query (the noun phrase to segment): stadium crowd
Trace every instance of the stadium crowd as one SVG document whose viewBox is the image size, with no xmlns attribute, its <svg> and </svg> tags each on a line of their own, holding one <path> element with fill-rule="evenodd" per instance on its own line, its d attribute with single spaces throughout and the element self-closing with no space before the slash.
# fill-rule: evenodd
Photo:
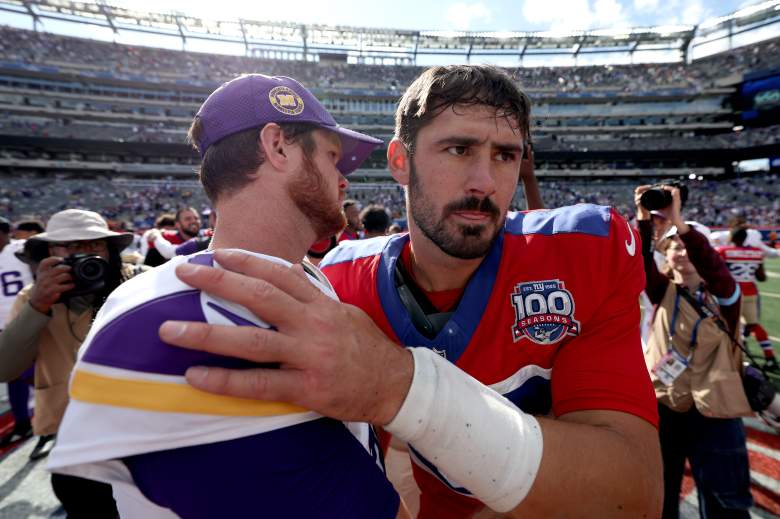
<svg viewBox="0 0 780 519">
<path fill-rule="evenodd" d="M 45 219 L 53 213 L 66 208 L 87 208 L 98 211 L 111 221 L 122 221 L 138 230 L 151 228 L 159 214 L 173 212 L 182 205 L 194 206 L 200 210 L 210 207 L 202 187 L 195 181 L 175 180 L 113 180 L 106 177 L 90 178 L 59 178 L 53 182 L 46 177 L 3 176 L 0 186 L 0 213 L 14 220 L 33 218 Z M 773 173 L 749 175 L 741 178 L 691 181 L 697 188 L 692 190 L 689 215 L 701 224 L 717 227 L 726 227 L 734 209 L 744 214 L 754 226 L 780 226 L 780 178 Z M 624 215 L 632 218 L 634 210 L 629 187 L 636 181 L 625 179 L 556 180 L 541 176 L 539 184 L 542 195 L 548 207 L 560 207 L 581 203 L 590 203 L 615 206 Z M 349 189 L 349 195 L 365 206 L 375 204 L 381 205 L 389 211 L 393 220 L 402 221 L 406 218 L 402 188 L 393 183 L 366 183 L 354 182 Z M 514 204 L 517 209 L 524 209 L 525 205 L 522 189 L 518 189 Z M 643 180 L 652 184 L 662 179 Z"/>
<path fill-rule="evenodd" d="M 557 132 L 555 127 L 540 127 L 536 130 L 540 135 L 538 142 L 539 149 L 547 151 L 573 151 L 584 152 L 602 150 L 642 150 L 736 149 L 780 143 L 780 125 L 709 135 L 697 135 L 692 130 L 673 136 L 651 132 L 635 133 L 617 130 L 601 119 L 589 125 L 599 129 L 593 133 L 572 136 Z M 125 142 L 171 143 L 184 144 L 187 128 L 170 122 L 144 123 L 129 123 L 116 122 L 109 124 L 66 118 L 52 118 L 21 116 L 0 110 L 0 135 L 10 135 Z M 668 118 L 659 118 L 658 125 L 677 124 Z M 390 132 L 387 125 L 377 125 L 379 132 Z M 641 130 L 643 123 L 636 123 L 637 130 Z"/>
<path fill-rule="evenodd" d="M 238 74 L 261 70 L 268 75 L 285 75 L 297 78 L 311 87 L 362 87 L 386 90 L 402 90 L 425 68 L 416 66 L 344 65 L 320 64 L 315 62 L 275 60 L 236 56 L 206 54 L 109 43 L 0 26 L 0 60 L 54 67 L 83 74 L 97 73 L 136 78 L 143 76 L 148 80 L 171 81 L 182 80 L 209 85 L 226 80 Z M 562 67 L 521 67 L 506 70 L 526 89 L 574 92 L 601 89 L 623 92 L 639 92 L 670 88 L 690 88 L 700 90 L 713 86 L 717 78 L 760 68 L 770 68 L 780 64 L 780 42 L 776 39 L 695 61 L 691 64 L 656 64 Z"/>
<path fill-rule="evenodd" d="M 688 132 L 683 136 L 674 137 L 660 136 L 651 133 L 642 135 L 634 134 L 621 135 L 609 133 L 609 127 L 605 125 L 603 133 L 577 136 L 555 135 L 548 139 L 544 138 L 539 140 L 537 148 L 541 150 L 567 151 L 584 152 L 602 150 L 670 150 L 735 149 L 769 145 L 780 143 L 780 124 L 767 127 L 750 129 L 741 131 L 709 135 L 697 135 L 692 132 Z"/>
</svg>

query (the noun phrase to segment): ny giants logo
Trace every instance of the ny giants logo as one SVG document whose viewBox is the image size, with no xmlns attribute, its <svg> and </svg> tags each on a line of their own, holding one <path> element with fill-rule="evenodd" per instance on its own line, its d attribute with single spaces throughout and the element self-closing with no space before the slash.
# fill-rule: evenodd
<svg viewBox="0 0 780 519">
<path fill-rule="evenodd" d="M 515 322 L 512 328 L 512 335 L 514 343 L 526 338 L 537 344 L 544 345 L 553 344 L 560 341 L 565 337 L 578 335 L 580 330 L 580 323 L 574 319 L 574 301 L 571 294 L 560 280 L 544 280 L 517 284 L 510 298 L 515 311 Z"/>
</svg>

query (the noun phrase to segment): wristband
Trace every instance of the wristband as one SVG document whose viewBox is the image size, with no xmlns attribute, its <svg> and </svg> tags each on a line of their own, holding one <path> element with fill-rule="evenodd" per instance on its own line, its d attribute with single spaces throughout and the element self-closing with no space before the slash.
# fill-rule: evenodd
<svg viewBox="0 0 780 519">
<path fill-rule="evenodd" d="M 384 429 L 412 446 L 451 480 L 464 487 L 490 508 L 501 513 L 510 511 L 522 501 L 530 490 L 539 469 L 543 447 L 542 433 L 538 421 L 531 415 L 524 413 L 508 400 L 427 348 L 409 348 L 413 355 L 415 365 L 413 379 L 408 393 L 397 415 Z"/>
</svg>

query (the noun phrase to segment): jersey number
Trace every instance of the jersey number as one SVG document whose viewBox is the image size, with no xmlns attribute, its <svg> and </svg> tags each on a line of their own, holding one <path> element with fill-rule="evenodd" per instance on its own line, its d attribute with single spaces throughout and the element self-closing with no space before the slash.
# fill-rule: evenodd
<svg viewBox="0 0 780 519">
<path fill-rule="evenodd" d="M 560 290 L 556 290 L 549 293 L 546 298 L 543 294 L 535 293 L 523 296 L 519 294 L 513 294 L 512 298 L 512 302 L 516 310 L 517 320 L 536 315 L 549 313 L 563 315 L 570 315 L 572 312 L 572 304 L 571 299 L 568 293 Z M 543 289 L 544 285 L 535 283 L 533 288 L 537 289 L 537 284 Z"/>
<path fill-rule="evenodd" d="M 727 263 L 728 267 L 734 279 L 741 282 L 755 282 L 755 274 L 761 264 L 755 263 Z"/>
<path fill-rule="evenodd" d="M 9 271 L 0 274 L 0 284 L 2 287 L 3 296 L 7 297 L 15 296 L 23 289 L 22 273 L 17 271 Z"/>
</svg>

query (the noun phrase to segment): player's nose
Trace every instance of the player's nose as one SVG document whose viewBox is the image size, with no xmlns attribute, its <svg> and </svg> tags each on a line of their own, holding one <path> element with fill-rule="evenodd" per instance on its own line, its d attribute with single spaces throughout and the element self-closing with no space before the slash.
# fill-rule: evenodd
<svg viewBox="0 0 780 519">
<path fill-rule="evenodd" d="M 488 153 L 479 153 L 475 158 L 470 165 L 469 172 L 467 178 L 466 191 L 470 194 L 480 194 L 488 196 L 492 194 L 495 190 L 495 178 L 492 170 L 493 166 L 492 162 Z"/>
</svg>

